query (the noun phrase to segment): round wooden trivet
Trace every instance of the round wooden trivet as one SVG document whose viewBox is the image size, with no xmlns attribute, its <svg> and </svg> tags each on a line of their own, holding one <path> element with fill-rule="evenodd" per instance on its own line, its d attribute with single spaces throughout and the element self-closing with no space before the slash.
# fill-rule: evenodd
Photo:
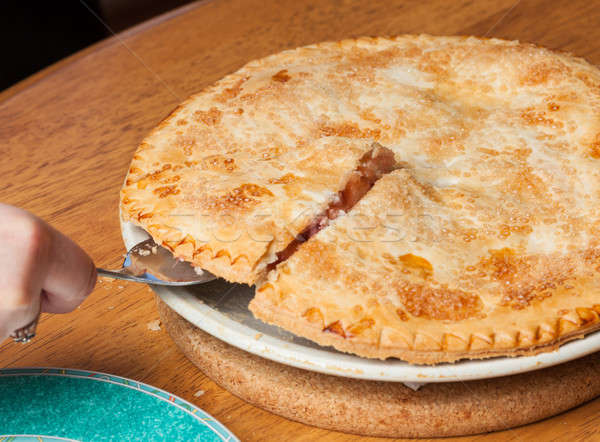
<svg viewBox="0 0 600 442">
<path fill-rule="evenodd" d="M 419 391 L 414 391 L 400 383 L 365 381 L 316 373 L 280 364 L 251 354 L 224 343 L 199 329 L 173 311 L 157 297 L 158 308 L 162 322 L 174 341 L 187 357 L 217 384 L 245 401 L 286 418 L 323 428 L 370 436 L 407 437 L 431 437 L 465 435 L 505 429 L 533 422 L 562 412 L 600 395 L 600 352 L 565 364 L 528 373 L 487 380 L 424 385 Z"/>
</svg>

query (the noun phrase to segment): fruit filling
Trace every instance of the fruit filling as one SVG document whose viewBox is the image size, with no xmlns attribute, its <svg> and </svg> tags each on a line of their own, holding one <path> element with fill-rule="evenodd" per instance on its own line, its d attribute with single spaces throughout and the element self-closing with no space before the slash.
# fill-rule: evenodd
<svg viewBox="0 0 600 442">
<path fill-rule="evenodd" d="M 330 221 L 347 212 L 370 190 L 378 179 L 398 168 L 393 152 L 377 143 L 373 143 L 372 148 L 361 157 L 356 168 L 352 173 L 344 188 L 337 195 L 326 210 L 315 218 L 313 222 L 308 226 L 284 249 L 277 253 L 277 260 L 268 265 L 268 270 L 275 268 L 278 264 L 286 260 L 297 250 L 299 246 L 328 225 Z"/>
</svg>

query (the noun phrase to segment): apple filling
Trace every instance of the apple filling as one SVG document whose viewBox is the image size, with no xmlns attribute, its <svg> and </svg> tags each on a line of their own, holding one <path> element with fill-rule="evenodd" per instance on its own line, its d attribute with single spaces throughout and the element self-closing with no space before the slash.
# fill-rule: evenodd
<svg viewBox="0 0 600 442">
<path fill-rule="evenodd" d="M 277 260 L 268 265 L 268 270 L 275 268 L 278 264 L 286 260 L 297 250 L 299 246 L 328 225 L 330 221 L 347 212 L 370 190 L 378 179 L 398 168 L 393 152 L 377 143 L 373 143 L 372 148 L 361 157 L 356 168 L 351 174 L 344 188 L 337 195 L 326 210 L 315 218 L 313 222 L 307 227 L 284 249 L 277 253 Z"/>
</svg>

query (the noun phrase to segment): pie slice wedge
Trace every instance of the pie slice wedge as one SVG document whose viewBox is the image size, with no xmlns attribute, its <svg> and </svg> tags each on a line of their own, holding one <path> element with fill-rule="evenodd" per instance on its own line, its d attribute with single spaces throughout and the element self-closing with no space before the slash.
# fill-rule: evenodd
<svg viewBox="0 0 600 442">
<path fill-rule="evenodd" d="M 373 184 L 375 180 L 395 167 L 394 153 L 376 144 L 371 146 L 363 141 L 347 143 L 329 139 L 309 146 L 298 147 L 287 155 L 293 158 L 277 159 L 285 166 L 275 167 L 269 162 L 246 165 L 238 172 L 233 165 L 240 165 L 244 160 L 233 154 L 229 157 L 209 155 L 202 165 L 182 165 L 176 161 L 162 162 L 158 170 L 137 178 L 128 178 L 122 201 L 127 210 L 125 218 L 141 226 L 177 256 L 230 281 L 252 284 L 282 257 L 290 255 L 308 233 L 317 231 L 340 213 L 350 208 Z M 228 175 L 206 171 L 216 164 L 220 167 L 224 164 L 232 165 Z M 151 206 L 145 205 L 145 201 L 152 201 Z"/>
</svg>

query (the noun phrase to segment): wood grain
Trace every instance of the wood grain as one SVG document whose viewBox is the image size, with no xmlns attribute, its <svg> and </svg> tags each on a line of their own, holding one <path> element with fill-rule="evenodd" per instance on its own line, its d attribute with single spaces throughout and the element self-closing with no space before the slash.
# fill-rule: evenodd
<svg viewBox="0 0 600 442">
<path fill-rule="evenodd" d="M 560 413 L 600 395 L 600 353 L 541 370 L 517 375 L 476 381 L 429 384 L 415 391 L 400 383 L 367 381 L 328 375 L 291 367 L 250 354 L 212 337 L 181 317 L 157 297 L 157 306 L 162 323 L 173 340 L 189 360 L 219 385 L 243 400 L 284 417 L 318 427 L 362 435 L 393 437 L 440 437 L 475 434 L 506 429 L 540 420 Z"/>
<path fill-rule="evenodd" d="M 119 189 L 134 150 L 144 135 L 187 96 L 255 58 L 304 44 L 362 35 L 386 35 L 407 33 L 466 34 L 522 40 L 577 54 L 596 64 L 600 63 L 600 10 L 596 1 L 570 0 L 409 1 L 291 0 L 217 0 L 197 3 L 100 43 L 0 94 L 0 200 L 31 210 L 78 241 L 102 267 L 117 266 L 123 251 L 117 214 Z M 325 431 L 282 419 L 240 401 L 214 384 L 185 359 L 163 331 L 150 331 L 146 324 L 158 318 L 151 293 L 144 285 L 102 282 L 82 307 L 72 314 L 43 317 L 37 340 L 25 346 L 5 342 L 0 348 L 0 367 L 53 366 L 92 369 L 134 378 L 168 390 L 203 407 L 245 440 L 280 440 L 282 433 L 295 440 L 352 440 L 347 434 Z M 598 432 L 599 399 L 569 412 L 539 424 L 467 440 L 583 440 Z M 202 397 L 193 397 L 197 390 L 207 391 Z"/>
</svg>

